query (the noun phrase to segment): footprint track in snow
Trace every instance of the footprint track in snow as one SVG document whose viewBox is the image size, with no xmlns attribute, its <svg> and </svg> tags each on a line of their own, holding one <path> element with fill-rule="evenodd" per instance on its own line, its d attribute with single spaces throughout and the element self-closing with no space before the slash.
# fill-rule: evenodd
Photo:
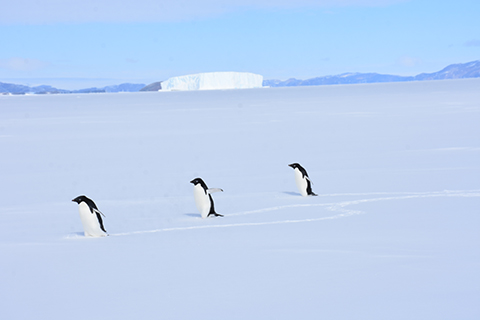
<svg viewBox="0 0 480 320">
<path fill-rule="evenodd" d="M 344 218 L 365 213 L 363 211 L 346 208 L 346 207 L 363 203 L 421 198 L 450 197 L 480 197 L 480 190 L 447 190 L 436 192 L 421 192 L 381 193 L 359 193 L 337 194 L 328 194 L 322 195 L 323 197 L 334 196 L 359 196 L 392 195 L 387 197 L 379 197 L 327 203 L 297 204 L 269 207 L 261 209 L 229 214 L 225 214 L 225 218 L 244 215 L 257 214 L 281 210 L 289 208 L 314 207 L 325 207 L 327 210 L 338 213 L 330 216 L 315 218 L 295 219 L 291 219 L 272 221 L 259 222 L 222 224 L 195 226 L 166 228 L 150 230 L 110 234 L 110 236 L 120 236 L 151 233 L 175 231 L 194 230 L 200 229 L 256 226 L 298 223 L 313 222 L 325 220 L 330 220 Z"/>
</svg>

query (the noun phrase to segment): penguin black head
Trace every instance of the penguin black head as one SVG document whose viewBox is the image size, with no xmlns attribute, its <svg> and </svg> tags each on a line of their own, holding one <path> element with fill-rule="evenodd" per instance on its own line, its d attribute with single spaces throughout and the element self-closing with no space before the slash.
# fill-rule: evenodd
<svg viewBox="0 0 480 320">
<path fill-rule="evenodd" d="M 308 174 L 305 168 L 304 168 L 298 163 L 294 163 L 287 165 L 293 168 L 293 169 L 297 169 L 302 173 L 302 177 L 308 177 Z"/>
<path fill-rule="evenodd" d="M 93 213 L 96 209 L 98 212 L 98 208 L 94 202 L 94 201 L 84 195 L 81 195 L 72 200 L 72 201 L 77 203 L 79 204 L 83 202 L 84 202 L 89 206 L 90 210 Z"/>
<path fill-rule="evenodd" d="M 293 169 L 298 168 L 302 168 L 300 164 L 296 163 L 292 163 L 292 164 L 287 165 L 293 168 Z"/>
<path fill-rule="evenodd" d="M 91 200 L 84 195 L 80 195 L 82 196 L 79 196 L 72 200 L 72 202 L 75 202 L 79 204 L 82 202 L 87 202 L 87 200 Z"/>
<path fill-rule="evenodd" d="M 204 179 L 198 178 L 196 178 L 192 180 L 189 182 L 195 185 L 196 185 L 200 184 L 205 190 L 208 189 L 208 188 L 203 180 Z"/>
</svg>

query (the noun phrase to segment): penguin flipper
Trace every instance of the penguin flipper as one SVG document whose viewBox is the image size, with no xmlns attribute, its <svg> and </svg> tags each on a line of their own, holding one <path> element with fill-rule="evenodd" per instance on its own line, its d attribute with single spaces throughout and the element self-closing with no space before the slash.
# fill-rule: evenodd
<svg viewBox="0 0 480 320">
<path fill-rule="evenodd" d="M 217 192 L 223 192 L 223 189 L 217 188 L 211 188 L 207 189 L 207 194 L 211 194 Z"/>
<path fill-rule="evenodd" d="M 307 179 L 313 186 L 313 183 L 308 176 L 307 174 L 305 177 L 306 181 Z"/>
<path fill-rule="evenodd" d="M 103 224 L 103 221 L 99 213 L 97 212 L 96 214 L 101 230 L 105 232 L 106 234 L 107 232 Z"/>
<path fill-rule="evenodd" d="M 98 213 L 105 217 L 106 217 L 102 212 L 97 209 L 94 208 L 93 211 L 98 214 Z"/>
</svg>

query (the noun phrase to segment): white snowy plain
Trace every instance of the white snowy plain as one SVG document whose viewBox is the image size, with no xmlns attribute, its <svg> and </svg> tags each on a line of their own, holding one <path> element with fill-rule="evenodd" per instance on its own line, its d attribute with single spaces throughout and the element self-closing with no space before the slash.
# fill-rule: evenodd
<svg viewBox="0 0 480 320">
<path fill-rule="evenodd" d="M 480 79 L 464 80 L 357 85 L 209 91 L 65 95 L 0 96 L 0 277 L 1 319 L 283 319 L 375 320 L 480 319 Z M 70 201 L 82 193 L 93 199 L 106 217 L 103 221 L 110 236 L 103 238 L 84 238 L 77 204 Z M 222 188 L 225 192 L 213 194 L 217 211 L 226 217 L 201 219 L 193 199 L 193 185 L 188 182 L 196 177 L 202 177 L 210 188 Z M 295 184 L 291 162 L 299 162 L 307 169 L 318 197 L 301 197 Z"/>
</svg>

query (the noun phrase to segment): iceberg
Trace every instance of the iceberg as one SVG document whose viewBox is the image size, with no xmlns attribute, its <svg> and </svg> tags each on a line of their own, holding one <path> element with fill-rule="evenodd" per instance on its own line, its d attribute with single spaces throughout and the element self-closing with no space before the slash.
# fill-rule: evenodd
<svg viewBox="0 0 480 320">
<path fill-rule="evenodd" d="M 212 72 L 210 73 L 203 73 L 174 77 L 162 82 L 160 91 L 183 90 L 208 90 L 229 89 L 262 88 L 263 76 L 251 73 L 243 72 Z"/>
</svg>

